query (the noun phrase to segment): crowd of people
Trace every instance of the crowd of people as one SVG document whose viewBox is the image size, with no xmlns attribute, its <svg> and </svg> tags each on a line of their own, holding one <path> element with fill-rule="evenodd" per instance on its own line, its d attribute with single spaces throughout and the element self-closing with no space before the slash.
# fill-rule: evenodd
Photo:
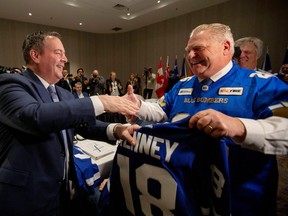
<svg viewBox="0 0 288 216">
<path fill-rule="evenodd" d="M 116 72 L 112 71 L 106 80 L 97 69 L 93 70 L 89 78 L 85 77 L 83 68 L 78 68 L 76 76 L 72 76 L 65 68 L 67 59 L 60 35 L 56 32 L 35 32 L 25 38 L 22 49 L 26 67 L 20 74 L 1 73 L 0 84 L 0 212 L 4 215 L 62 215 L 83 213 L 86 200 L 82 197 L 78 187 L 72 149 L 73 145 L 73 135 L 76 133 L 88 139 L 109 141 L 122 140 L 124 149 L 117 151 L 113 164 L 112 173 L 113 180 L 104 186 L 109 193 L 101 195 L 97 211 L 98 215 L 131 214 L 176 215 L 216 215 L 224 210 L 210 199 L 206 202 L 202 195 L 213 193 L 217 202 L 224 197 L 223 188 L 229 185 L 229 189 L 225 189 L 225 211 L 224 215 L 248 216 L 277 215 L 277 199 L 278 175 L 276 155 L 288 155 L 288 85 L 276 76 L 257 69 L 258 61 L 262 53 L 263 41 L 252 36 L 234 41 L 230 27 L 224 24 L 214 23 L 200 25 L 192 30 L 185 49 L 187 62 L 194 75 L 175 82 L 158 103 L 153 103 L 143 100 L 151 98 L 156 75 L 152 73 L 152 68 L 148 68 L 141 78 L 133 72 L 124 86 L 118 78 Z M 199 163 L 199 158 L 187 154 L 174 139 L 173 132 L 166 134 L 161 128 L 169 128 L 169 124 L 159 125 L 157 131 L 161 133 L 161 138 L 150 129 L 146 139 L 132 136 L 145 123 L 169 123 L 176 129 L 180 129 L 173 123 L 185 118 L 185 133 L 197 130 L 203 136 L 211 138 L 225 144 L 226 159 L 229 179 L 225 178 L 215 164 L 211 164 L 213 190 L 193 195 L 189 194 L 195 190 L 182 177 L 196 170 L 192 165 L 194 160 Z M 135 169 L 130 169 L 126 152 L 139 163 Z M 240 46 L 241 53 L 234 59 L 235 45 Z M 287 66 L 283 65 L 280 73 L 286 80 Z M 195 137 L 187 136 L 190 140 L 180 139 L 184 142 L 189 141 L 192 147 Z M 136 159 L 138 154 L 145 154 L 140 163 Z M 144 99 L 139 99 L 143 86 Z M 112 120 L 102 116 L 108 113 Z M 150 147 L 141 146 L 145 141 Z M 142 137 L 146 137 L 144 128 Z M 166 147 L 159 147 L 161 142 Z"/>
</svg>

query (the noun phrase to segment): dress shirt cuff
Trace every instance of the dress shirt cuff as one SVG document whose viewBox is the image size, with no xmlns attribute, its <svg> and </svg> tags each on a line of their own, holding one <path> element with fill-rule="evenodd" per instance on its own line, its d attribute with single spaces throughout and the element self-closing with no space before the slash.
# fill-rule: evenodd
<svg viewBox="0 0 288 216">
<path fill-rule="evenodd" d="M 249 119 L 239 118 L 239 119 L 244 125 L 246 129 L 246 136 L 243 142 L 239 143 L 235 142 L 243 147 L 258 150 L 258 151 L 264 148 L 265 138 L 265 133 L 264 129 L 261 124 L 253 119 Z"/>
<path fill-rule="evenodd" d="M 98 96 L 92 96 L 90 97 L 94 108 L 95 114 L 95 116 L 98 116 L 104 113 L 105 111 L 104 112 L 104 107 L 101 101 Z"/>
<path fill-rule="evenodd" d="M 122 125 L 118 123 L 112 123 L 108 125 L 106 131 L 106 132 L 108 139 L 113 141 L 117 140 L 115 136 L 114 135 L 114 128 L 118 125 Z"/>
</svg>

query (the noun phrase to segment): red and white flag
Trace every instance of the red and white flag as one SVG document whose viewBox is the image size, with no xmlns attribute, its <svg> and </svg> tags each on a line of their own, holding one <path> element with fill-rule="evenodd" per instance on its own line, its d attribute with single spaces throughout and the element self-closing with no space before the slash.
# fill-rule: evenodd
<svg viewBox="0 0 288 216">
<path fill-rule="evenodd" d="M 158 98 L 162 97 L 165 93 L 165 88 L 166 88 L 168 83 L 168 79 L 166 75 L 164 75 L 163 70 L 162 59 L 160 56 L 160 61 L 158 67 L 158 69 L 156 77 L 155 92 Z"/>
</svg>

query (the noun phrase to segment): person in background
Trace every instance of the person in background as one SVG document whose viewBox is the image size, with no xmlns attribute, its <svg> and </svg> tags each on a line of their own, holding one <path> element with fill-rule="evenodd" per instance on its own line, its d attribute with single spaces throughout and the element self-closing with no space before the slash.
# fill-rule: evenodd
<svg viewBox="0 0 288 216">
<path fill-rule="evenodd" d="M 83 86 L 85 80 L 88 80 L 86 76 L 85 78 L 84 72 L 84 69 L 82 68 L 78 68 L 76 74 L 76 75 L 73 80 L 72 86 L 73 90 L 76 82 L 81 82 Z"/>
<path fill-rule="evenodd" d="M 105 94 L 105 81 L 104 77 L 100 75 L 98 70 L 94 69 L 92 73 L 92 77 L 89 79 L 90 93 L 91 97 L 93 95 L 100 95 Z"/>
<path fill-rule="evenodd" d="M 165 89 L 165 93 L 169 92 L 173 87 L 180 79 L 179 75 L 174 73 L 174 72 L 172 69 L 170 72 L 170 76 L 168 78 L 168 83 L 166 88 Z"/>
<path fill-rule="evenodd" d="M 243 37 L 245 38 L 241 38 L 235 41 L 235 47 L 239 47 L 241 51 L 241 53 L 237 60 L 240 67 L 249 69 L 253 70 L 264 71 L 261 69 L 257 68 L 258 64 L 258 61 L 262 54 L 263 48 L 263 41 L 260 39 L 256 37 Z"/>
<path fill-rule="evenodd" d="M 152 97 L 153 92 L 155 85 L 156 74 L 153 73 L 153 71 L 152 67 L 149 67 L 147 70 L 146 67 L 143 75 L 143 79 L 145 83 L 145 86 L 143 92 L 143 97 L 146 99 L 151 99 Z"/>
<path fill-rule="evenodd" d="M 75 82 L 75 92 L 73 92 L 74 97 L 78 99 L 79 98 L 89 97 L 88 93 L 87 92 L 83 92 L 82 89 L 82 84 L 81 82 L 77 82 L 76 84 Z"/>
<path fill-rule="evenodd" d="M 40 31 L 26 36 L 22 48 L 27 70 L 19 74 L 4 73 L 0 75 L 0 154 L 0 209 L 1 215 L 57 216 L 81 214 L 86 210 L 81 205 L 83 199 L 79 193 L 72 152 L 74 132 L 85 138 L 105 141 L 119 139 L 127 139 L 133 144 L 133 139 L 130 134 L 139 127 L 129 127 L 118 124 L 111 124 L 99 121 L 94 118 L 104 112 L 119 112 L 134 115 L 138 109 L 133 103 L 121 97 L 113 97 L 106 95 L 96 96 L 75 100 L 72 94 L 60 87 L 55 85 L 63 76 L 62 71 L 67 60 L 64 47 L 61 41 L 61 36 L 56 32 L 44 32 Z"/>
<path fill-rule="evenodd" d="M 288 64 L 283 64 L 280 69 L 280 71 L 277 75 L 277 77 L 278 77 L 284 82 L 287 84 L 288 84 Z"/>
<path fill-rule="evenodd" d="M 123 87 L 120 80 L 117 78 L 115 77 L 117 76 L 116 72 L 112 71 L 110 74 L 110 78 L 106 80 L 106 90 L 108 95 L 117 96 L 121 96 L 123 95 L 122 92 Z"/>
<path fill-rule="evenodd" d="M 138 79 L 136 74 L 135 73 L 131 73 L 129 78 L 126 84 L 125 91 L 126 93 L 128 85 L 132 85 L 134 93 L 139 95 L 140 93 L 140 87 Z"/>
<path fill-rule="evenodd" d="M 90 92 L 90 88 L 89 81 L 88 79 L 84 79 L 83 83 L 82 84 L 82 91 L 87 93 L 89 96 Z"/>
<path fill-rule="evenodd" d="M 13 73 L 22 73 L 22 70 L 18 67 L 13 67 L 12 69 Z"/>
<path fill-rule="evenodd" d="M 234 42 L 230 27 L 223 24 L 214 23 L 201 25 L 193 29 L 186 48 L 188 63 L 195 76 L 189 77 L 178 82 L 171 91 L 165 94 L 162 102 L 157 104 L 138 100 L 133 94 L 130 88 L 125 96 L 139 106 L 138 118 L 155 122 L 174 121 L 193 114 L 189 122 L 189 127 L 198 129 L 215 138 L 223 137 L 226 142 L 228 149 L 231 184 L 231 191 L 232 215 L 260 215 L 276 215 L 276 200 L 278 175 L 277 170 L 276 154 L 288 154 L 288 124 L 287 120 L 288 112 L 288 86 L 273 75 L 256 71 L 254 65 L 251 70 L 240 68 L 232 59 L 234 51 Z"/>
<path fill-rule="evenodd" d="M 69 74 L 68 70 L 64 68 L 62 72 L 63 76 L 63 78 L 62 78 L 55 84 L 69 91 L 70 92 L 74 91 L 73 90 L 72 86 L 73 80 L 73 75 Z"/>
</svg>

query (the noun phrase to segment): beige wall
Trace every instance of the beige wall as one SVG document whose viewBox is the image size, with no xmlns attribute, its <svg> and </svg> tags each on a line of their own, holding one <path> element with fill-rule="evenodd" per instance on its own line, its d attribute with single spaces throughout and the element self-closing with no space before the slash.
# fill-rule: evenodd
<svg viewBox="0 0 288 216">
<path fill-rule="evenodd" d="M 70 64 L 70 69 L 71 73 L 75 74 L 78 67 L 83 67 L 87 76 L 94 68 L 98 68 L 103 76 L 107 78 L 112 70 L 115 70 L 122 81 L 125 84 L 130 72 L 142 74 L 144 66 L 152 66 L 155 73 L 159 62 L 159 57 L 162 56 L 165 65 L 166 55 L 170 56 L 170 67 L 172 68 L 174 63 L 175 55 L 178 55 L 178 65 L 180 69 L 185 48 L 190 31 L 198 25 L 204 23 L 221 22 L 231 26 L 235 39 L 246 36 L 256 36 L 263 39 L 265 48 L 269 45 L 269 51 L 274 71 L 278 71 L 281 65 L 288 42 L 288 18 L 287 14 L 288 0 L 230 0 L 230 1 L 195 12 L 181 16 L 145 27 L 131 32 L 108 34 L 95 34 L 39 25 L 8 20 L 0 19 L 0 65 L 11 67 L 24 65 L 23 59 L 21 51 L 22 42 L 26 35 L 37 30 L 52 30 L 57 31 L 62 34 L 63 41 Z M 263 55 L 260 61 L 262 65 Z"/>
</svg>

